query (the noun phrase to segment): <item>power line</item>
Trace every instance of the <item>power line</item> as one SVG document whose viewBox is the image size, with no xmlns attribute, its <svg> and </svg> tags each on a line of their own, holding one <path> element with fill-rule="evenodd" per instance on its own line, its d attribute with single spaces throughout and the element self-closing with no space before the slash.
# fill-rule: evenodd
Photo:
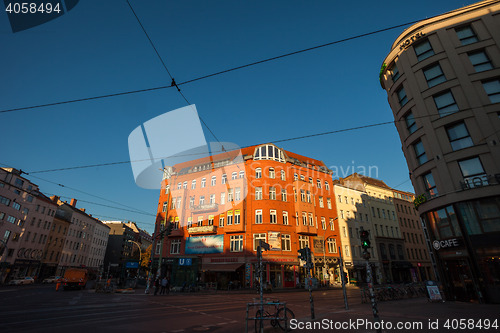
<svg viewBox="0 0 500 333">
<path fill-rule="evenodd" d="M 139 214 L 151 216 L 155 216 L 156 218 L 156 215 L 148 213 L 142 213 L 135 210 L 132 210 L 114 206 L 102 204 L 94 202 L 78 199 L 78 202 L 82 202 L 100 206 L 110 208 L 116 209 L 118 210 L 131 212 Z M 71 197 L 63 196 L 59 196 L 62 198 L 70 198 L 71 200 Z"/>
<path fill-rule="evenodd" d="M 202 76 L 179 83 L 172 82 L 171 86 L 164 86 L 134 90 L 118 93 L 97 96 L 50 103 L 31 106 L 0 110 L 0 113 L 4 113 L 31 109 L 44 107 L 85 101 L 105 98 L 151 91 L 171 88 L 176 86 L 179 91 L 181 90 L 177 87 L 180 85 L 186 84 L 223 74 L 237 70 L 280 59 L 290 56 L 314 50 L 364 37 L 383 32 L 419 22 L 422 20 L 417 20 L 397 25 L 350 37 L 331 42 L 300 50 L 265 59 L 225 70 Z M 162 62 L 164 64 L 163 59 Z"/>
<path fill-rule="evenodd" d="M 277 143 L 298 140 L 320 136 L 346 132 L 375 127 L 391 124 L 395 124 L 397 122 L 404 122 L 407 120 L 403 119 L 370 124 L 352 127 L 329 131 L 294 137 L 267 141 L 238 148 L 241 149 L 252 147 L 267 143 Z M 143 159 L 139 160 L 132 160 L 95 164 L 61 168 L 33 171 L 25 174 L 42 173 L 64 171 L 87 168 L 115 165 L 133 163 L 138 162 L 149 161 L 152 159 Z M 457 113 L 456 111 L 450 111 L 448 112 L 443 112 L 440 114 L 434 114 L 418 116 L 414 116 L 414 119 L 433 117 L 440 117 L 448 115 L 448 114 Z M 199 156 L 204 153 L 191 153 L 189 154 L 181 154 L 170 156 L 166 156 L 154 159 L 159 160 L 172 157 Z M 236 149 L 225 150 L 213 151 L 213 153 L 218 153 L 229 152 Z M 458 111 L 462 112 L 474 109 L 472 108 L 468 108 Z"/>
<path fill-rule="evenodd" d="M 148 213 L 120 203 L 115 201 L 98 196 L 72 187 L 68 186 L 55 182 L 36 176 L 32 175 L 28 173 L 24 172 L 34 178 L 36 178 L 49 183 L 65 188 L 90 196 L 119 205 L 128 208 L 132 209 L 134 212 L 147 215 L 155 216 L 154 214 Z"/>
</svg>

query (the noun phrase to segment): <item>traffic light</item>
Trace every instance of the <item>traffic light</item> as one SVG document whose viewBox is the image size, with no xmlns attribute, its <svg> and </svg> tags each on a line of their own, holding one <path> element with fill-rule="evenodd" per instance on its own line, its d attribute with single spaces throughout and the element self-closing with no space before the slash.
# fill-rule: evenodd
<svg viewBox="0 0 500 333">
<path fill-rule="evenodd" d="M 300 255 L 298 257 L 299 259 L 304 261 L 307 262 L 308 256 L 307 251 L 308 253 L 307 249 L 309 248 L 301 248 L 303 249 L 299 249 L 298 251 Z"/>
<path fill-rule="evenodd" d="M 370 234 L 368 230 L 361 230 L 360 233 L 361 245 L 362 249 L 366 251 L 371 247 L 371 243 L 369 238 L 370 236 Z"/>
<path fill-rule="evenodd" d="M 168 222 L 166 228 L 165 232 L 165 236 L 169 236 L 171 234 L 174 224 L 172 222 Z"/>
</svg>

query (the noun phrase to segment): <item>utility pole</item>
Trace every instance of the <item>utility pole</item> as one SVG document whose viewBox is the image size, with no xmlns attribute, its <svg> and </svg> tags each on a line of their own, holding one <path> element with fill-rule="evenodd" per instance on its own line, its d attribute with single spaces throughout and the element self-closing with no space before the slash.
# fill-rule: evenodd
<svg viewBox="0 0 500 333">
<path fill-rule="evenodd" d="M 315 319 L 314 304 L 312 293 L 312 281 L 311 270 L 313 266 L 310 247 L 306 246 L 306 247 L 299 250 L 297 251 L 301 254 L 297 257 L 305 262 L 306 260 L 306 265 L 305 265 L 308 276 L 308 286 L 310 299 L 311 315 L 311 319 L 313 320 Z"/>
<path fill-rule="evenodd" d="M 345 305 L 345 309 L 347 310 L 349 309 L 348 304 L 347 296 L 346 291 L 346 283 L 344 273 L 344 267 L 343 258 L 341 250 L 341 249 L 340 245 L 338 248 L 339 252 L 339 263 L 341 275 L 341 280 L 343 292 L 344 301 Z"/>
<path fill-rule="evenodd" d="M 262 318 L 264 314 L 263 287 L 263 274 L 262 253 L 262 249 L 266 250 L 270 250 L 270 248 L 269 244 L 261 240 L 259 240 L 259 244 L 257 248 L 257 253 L 259 269 L 259 277 L 260 281 L 259 283 L 260 303 L 260 315 L 261 317 L 259 321 L 260 326 L 259 328 L 259 332 L 263 332 L 263 322 Z"/>
<path fill-rule="evenodd" d="M 364 230 L 361 226 L 360 231 L 361 246 L 363 250 L 363 257 L 366 261 L 367 280 L 372 308 L 373 315 L 375 320 L 379 323 L 377 333 L 381 332 L 380 318 L 378 312 L 378 310 L 373 287 L 373 277 L 371 267 L 369 260 L 371 256 L 368 250 L 371 245 L 370 239 L 370 234 L 368 230 Z"/>
</svg>

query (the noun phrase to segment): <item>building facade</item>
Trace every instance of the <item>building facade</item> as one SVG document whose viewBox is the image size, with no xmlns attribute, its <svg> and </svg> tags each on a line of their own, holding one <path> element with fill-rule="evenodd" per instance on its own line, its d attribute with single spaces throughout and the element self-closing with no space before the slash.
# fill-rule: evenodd
<svg viewBox="0 0 500 333">
<path fill-rule="evenodd" d="M 374 239 L 373 247 L 378 255 L 380 269 L 375 277 L 379 283 L 407 282 L 411 282 L 410 273 L 411 265 L 407 260 L 404 249 L 404 242 L 396 215 L 393 200 L 393 194 L 392 189 L 380 180 L 355 173 L 347 177 L 335 181 L 343 186 L 364 192 L 363 202 L 365 202 L 369 212 L 369 218 L 373 230 L 370 234 Z"/>
<path fill-rule="evenodd" d="M 182 163 L 165 170 L 158 208 L 156 234 L 164 228 L 167 222 L 174 223 L 173 231 L 168 238 L 157 241 L 155 245 L 155 256 L 162 264 L 162 274 L 168 275 L 174 285 L 202 282 L 217 282 L 220 287 L 225 288 L 230 285 L 252 287 L 257 279 L 257 248 L 260 240 L 270 244 L 270 250 L 263 253 L 264 282 L 278 288 L 294 287 L 304 282 L 306 272 L 298 259 L 298 249 L 308 247 L 312 250 L 315 276 L 324 283 L 334 283 L 340 280 L 338 247 L 340 243 L 330 170 L 320 161 L 285 151 L 271 144 L 246 148 L 242 150 L 225 152 L 210 157 Z"/>
<path fill-rule="evenodd" d="M 415 196 L 411 193 L 397 190 L 393 190 L 394 196 L 394 204 L 396 208 L 396 214 L 398 219 L 401 232 L 403 236 L 406 252 L 406 256 L 408 260 L 412 265 L 411 272 L 412 282 L 431 280 L 437 280 L 434 273 L 435 269 L 431 260 L 429 239 L 425 235 L 424 230 L 421 224 L 420 218 L 415 208 L 414 202 Z"/>
<path fill-rule="evenodd" d="M 429 232 L 446 296 L 453 300 L 500 302 L 500 248 L 498 241 L 500 234 L 500 85 L 500 1 L 483 1 L 417 23 L 408 28 L 397 38 L 383 64 L 380 77 L 382 87 L 387 91 L 389 103 L 393 112 L 412 180 L 416 193 L 416 204 Z"/>
<path fill-rule="evenodd" d="M 336 203 L 340 237 L 341 241 L 343 258 L 345 263 L 345 269 L 348 274 L 348 283 L 363 283 L 367 281 L 366 268 L 366 261 L 363 257 L 363 251 L 360 240 L 360 230 L 362 229 L 370 232 L 371 241 L 373 241 L 374 228 L 370 218 L 371 214 L 368 204 L 367 192 L 362 191 L 337 184 L 336 185 L 334 180 L 334 191 Z M 370 251 L 371 256 L 369 260 L 371 265 L 375 284 L 382 277 L 381 267 L 379 261 L 377 248 L 373 247 Z"/>
</svg>

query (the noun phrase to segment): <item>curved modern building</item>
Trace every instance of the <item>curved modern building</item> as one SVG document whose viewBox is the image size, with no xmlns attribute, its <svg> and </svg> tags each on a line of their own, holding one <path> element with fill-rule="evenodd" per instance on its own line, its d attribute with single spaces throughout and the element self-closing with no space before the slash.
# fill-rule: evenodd
<svg viewBox="0 0 500 333">
<path fill-rule="evenodd" d="M 397 38 L 383 63 L 380 75 L 380 83 L 387 93 L 416 195 L 415 204 L 427 230 L 446 295 L 449 300 L 472 300 L 492 302 L 500 302 L 500 67 L 500 1 L 483 1 L 420 22 L 409 27 Z"/>
</svg>

